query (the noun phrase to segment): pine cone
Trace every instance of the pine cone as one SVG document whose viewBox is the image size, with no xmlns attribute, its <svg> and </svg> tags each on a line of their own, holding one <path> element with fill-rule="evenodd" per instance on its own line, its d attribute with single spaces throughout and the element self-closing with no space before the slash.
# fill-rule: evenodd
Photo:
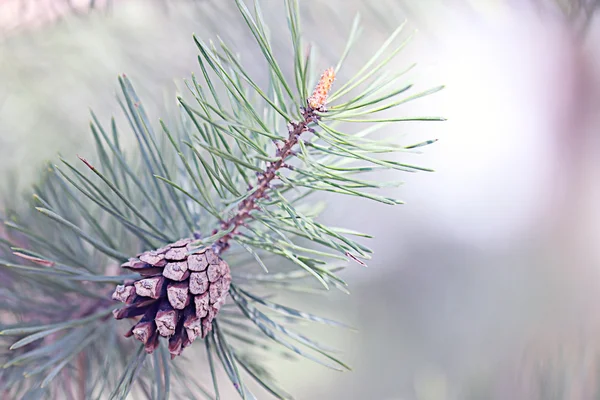
<svg viewBox="0 0 600 400">
<path fill-rule="evenodd" d="M 211 248 L 203 248 L 189 256 L 191 239 L 183 239 L 162 248 L 144 252 L 124 263 L 122 267 L 136 272 L 142 275 L 141 279 L 117 286 L 111 298 L 128 305 L 113 312 L 116 319 L 131 318 L 142 316 L 135 326 L 127 333 L 125 337 L 133 336 L 145 344 L 145 350 L 150 354 L 157 348 L 159 336 L 169 338 L 169 350 L 173 358 L 178 355 L 198 337 L 205 338 L 212 328 L 212 322 L 221 307 L 225 302 L 231 281 L 230 269 L 227 263 L 216 255 Z"/>
</svg>

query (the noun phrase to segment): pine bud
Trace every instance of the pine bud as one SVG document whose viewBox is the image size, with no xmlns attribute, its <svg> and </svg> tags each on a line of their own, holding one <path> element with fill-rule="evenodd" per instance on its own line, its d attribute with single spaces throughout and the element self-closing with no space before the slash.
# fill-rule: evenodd
<svg viewBox="0 0 600 400">
<path fill-rule="evenodd" d="M 324 111 L 325 105 L 335 77 L 335 72 L 333 66 L 324 71 L 312 94 L 308 99 L 308 104 L 311 109 L 318 111 Z"/>
<path fill-rule="evenodd" d="M 159 337 L 169 338 L 168 348 L 173 357 L 178 355 L 198 337 L 205 338 L 212 328 L 212 322 L 226 299 L 231 281 L 230 269 L 227 263 L 223 260 L 210 248 L 204 248 L 189 256 L 191 239 L 183 239 L 165 247 L 142 253 L 122 264 L 124 268 L 140 273 L 143 278 L 117 286 L 112 296 L 113 300 L 125 303 L 126 307 L 113 311 L 116 319 L 143 317 L 127 332 L 126 337 L 132 336 L 144 343 L 146 352 L 151 353 L 157 348 Z"/>
</svg>

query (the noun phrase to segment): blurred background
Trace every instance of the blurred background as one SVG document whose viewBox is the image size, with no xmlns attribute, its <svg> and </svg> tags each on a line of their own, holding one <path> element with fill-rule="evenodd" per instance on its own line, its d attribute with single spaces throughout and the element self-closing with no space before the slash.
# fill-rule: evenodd
<svg viewBox="0 0 600 400">
<path fill-rule="evenodd" d="M 600 208 L 600 29 L 595 12 L 600 2 L 568 0 L 305 0 L 300 2 L 306 37 L 318 45 L 323 69 L 333 63 L 341 53 L 355 13 L 360 12 L 365 30 L 358 50 L 350 57 L 349 75 L 402 20 L 409 19 L 406 35 L 417 29 L 416 37 L 392 67 L 400 69 L 419 62 L 410 78 L 418 89 L 447 84 L 445 91 L 406 106 L 404 115 L 439 115 L 449 118 L 445 123 L 409 123 L 388 128 L 385 134 L 409 144 L 435 137 L 441 139 L 410 161 L 435 168 L 436 172 L 389 178 L 405 180 L 406 184 L 390 193 L 408 202 L 405 206 L 391 207 L 348 198 L 332 198 L 326 214 L 326 222 L 371 233 L 375 255 L 368 269 L 353 266 L 344 273 L 353 295 L 288 299 L 288 305 L 299 304 L 358 327 L 359 333 L 317 327 L 323 340 L 340 348 L 355 371 L 340 375 L 308 362 L 273 364 L 280 384 L 301 399 L 441 400 L 446 399 L 599 399 L 600 395 Z M 156 122 L 174 102 L 174 94 L 183 87 L 182 80 L 198 69 L 192 32 L 209 39 L 220 35 L 241 50 L 251 41 L 230 0 L 0 0 L 0 186 L 5 194 L 18 193 L 35 179 L 40 167 L 59 153 L 68 156 L 91 153 L 92 139 L 88 129 L 89 107 L 104 120 L 120 113 L 115 98 L 117 73 L 128 73 Z M 264 0 L 263 4 L 278 51 L 287 52 L 286 24 L 280 0 Z"/>
</svg>

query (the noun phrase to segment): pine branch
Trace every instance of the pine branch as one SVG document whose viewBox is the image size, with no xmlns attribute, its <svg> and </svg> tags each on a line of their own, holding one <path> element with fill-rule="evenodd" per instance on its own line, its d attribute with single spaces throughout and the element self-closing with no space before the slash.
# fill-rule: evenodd
<svg viewBox="0 0 600 400">
<path fill-rule="evenodd" d="M 315 102 L 307 108 L 302 108 L 302 121 L 298 122 L 291 122 L 288 127 L 289 134 L 287 140 L 282 144 L 276 142 L 277 148 L 276 157 L 278 157 L 276 161 L 270 161 L 264 171 L 258 174 L 257 184 L 256 188 L 249 187 L 251 194 L 245 198 L 238 206 L 238 211 L 228 220 L 221 224 L 221 230 L 230 232 L 216 241 L 214 246 L 216 253 L 220 254 L 229 247 L 229 241 L 234 235 L 239 234 L 239 228 L 245 224 L 245 221 L 251 217 L 250 213 L 259 208 L 258 201 L 264 198 L 268 199 L 267 191 L 270 187 L 272 182 L 277 176 L 277 172 L 282 168 L 287 168 L 292 169 L 293 167 L 285 163 L 288 158 L 294 154 L 293 150 L 298 143 L 302 134 L 310 130 L 309 125 L 318 121 L 319 117 L 317 116 L 316 112 L 324 102 Z"/>
<path fill-rule="evenodd" d="M 361 242 L 371 236 L 350 229 L 327 226 L 318 220 L 323 208 L 307 200 L 317 191 L 361 197 L 391 205 L 400 204 L 399 200 L 377 194 L 377 189 L 398 184 L 365 179 L 360 174 L 389 170 L 412 172 L 429 170 L 391 158 L 433 143 L 434 139 L 404 146 L 370 136 L 387 123 L 444 120 L 440 118 L 401 116 L 394 109 L 439 91 L 440 87 L 409 95 L 412 85 L 398 82 L 410 68 L 392 76 L 384 70 L 406 45 L 399 27 L 351 79 L 333 86 L 333 79 L 355 42 L 359 31 L 357 19 L 338 66 L 325 71 L 309 96 L 310 85 L 317 73 L 313 51 L 302 40 L 297 0 L 285 1 L 293 54 L 293 77 L 289 82 L 274 54 L 258 0 L 253 2 L 252 12 L 242 0 L 235 2 L 265 61 L 268 88 L 264 90 L 225 42 L 206 43 L 195 36 L 201 80 L 195 76 L 186 84 L 190 95 L 178 97 L 178 111 L 156 131 L 129 79 L 121 75 L 119 103 L 138 147 L 124 151 L 118 138 L 122 133 L 113 118 L 107 128 L 92 114 L 91 128 L 97 147 L 97 156 L 81 156 L 82 169 L 61 158 L 62 165 L 50 165 L 34 191 L 29 210 L 16 206 L 1 218 L 6 231 L 0 235 L 0 270 L 2 306 L 12 320 L 0 320 L 0 340 L 10 337 L 13 351 L 0 354 L 0 363 L 4 365 L 0 379 L 9 397 L 39 396 L 56 397 L 56 393 L 85 393 L 85 398 L 104 397 L 124 399 L 133 389 L 149 397 L 184 396 L 188 386 L 210 399 L 209 386 L 219 398 L 218 369 L 223 369 L 241 398 L 255 398 L 244 380 L 249 377 L 276 398 L 289 398 L 258 361 L 266 356 L 306 358 L 337 371 L 350 369 L 327 346 L 296 330 L 299 321 L 345 327 L 342 323 L 279 303 L 274 297 L 291 291 L 326 294 L 325 289 L 336 288 L 348 294 L 347 283 L 337 274 L 348 260 L 364 265 L 373 252 Z M 201 348 L 191 344 L 202 339 L 207 358 L 205 377 L 214 383 L 201 386 L 187 370 L 167 357 L 188 356 Z M 348 122 L 371 123 L 355 131 Z"/>
</svg>

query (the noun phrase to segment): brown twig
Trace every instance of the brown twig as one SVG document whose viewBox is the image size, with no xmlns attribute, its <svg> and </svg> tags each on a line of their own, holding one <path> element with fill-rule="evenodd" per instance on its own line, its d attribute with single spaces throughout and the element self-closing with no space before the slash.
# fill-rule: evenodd
<svg viewBox="0 0 600 400">
<path fill-rule="evenodd" d="M 302 114 L 303 120 L 299 122 L 290 122 L 288 126 L 289 136 L 283 144 L 277 142 L 277 148 L 276 155 L 279 159 L 269 162 L 265 170 L 258 174 L 258 179 L 256 188 L 249 188 L 254 191 L 239 204 L 237 212 L 229 219 L 221 223 L 221 230 L 231 230 L 230 232 L 218 240 L 213 246 L 215 253 L 220 254 L 229 248 L 229 241 L 236 235 L 240 233 L 239 229 L 246 224 L 246 221 L 251 218 L 251 212 L 258 208 L 258 201 L 267 197 L 267 192 L 271 185 L 272 181 L 276 179 L 278 171 L 283 168 L 290 168 L 284 161 L 289 157 L 294 154 L 293 150 L 303 133 L 310 130 L 309 124 L 317 121 L 318 117 L 315 111 L 323 111 L 309 106 L 302 109 Z"/>
</svg>

